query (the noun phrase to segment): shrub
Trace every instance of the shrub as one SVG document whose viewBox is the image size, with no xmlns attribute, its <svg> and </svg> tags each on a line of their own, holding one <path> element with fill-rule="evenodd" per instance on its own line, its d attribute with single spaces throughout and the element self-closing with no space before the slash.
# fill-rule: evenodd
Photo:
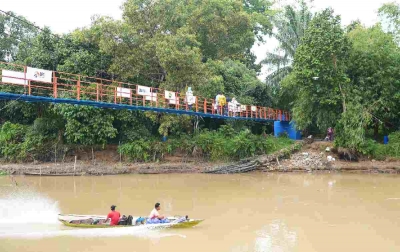
<svg viewBox="0 0 400 252">
<path fill-rule="evenodd" d="M 132 161 L 139 161 L 162 160 L 165 154 L 172 154 L 178 150 L 182 153 L 191 156 L 201 153 L 201 157 L 211 160 L 239 160 L 245 158 L 272 152 L 276 151 L 291 145 L 293 141 L 287 138 L 266 138 L 262 136 L 251 134 L 248 130 L 237 132 L 232 132 L 232 128 L 229 126 L 217 131 L 210 131 L 206 130 L 194 135 L 182 135 L 178 137 L 168 139 L 165 143 L 155 140 L 140 140 L 125 144 L 119 147 L 119 152 Z"/>
<path fill-rule="evenodd" d="M 400 158 L 400 132 L 399 131 L 393 133 L 389 135 L 389 143 L 386 145 L 381 144 L 376 142 L 372 140 L 367 140 L 363 146 L 362 151 L 363 154 L 367 154 L 378 160 L 383 160 L 388 157 L 395 158 Z"/>
<path fill-rule="evenodd" d="M 151 143 L 150 141 L 142 140 L 138 140 L 133 142 L 121 145 L 118 149 L 119 153 L 120 153 L 125 156 L 131 161 L 148 161 L 151 156 L 151 152 L 152 148 Z"/>
<path fill-rule="evenodd" d="M 51 135 L 46 137 L 42 134 L 38 133 L 34 125 L 30 127 L 18 124 L 13 124 L 9 122 L 5 122 L 1 128 L 0 133 L 0 156 L 6 160 L 14 162 L 19 161 L 48 160 L 51 155 L 52 146 L 54 145 L 54 140 Z"/>
</svg>

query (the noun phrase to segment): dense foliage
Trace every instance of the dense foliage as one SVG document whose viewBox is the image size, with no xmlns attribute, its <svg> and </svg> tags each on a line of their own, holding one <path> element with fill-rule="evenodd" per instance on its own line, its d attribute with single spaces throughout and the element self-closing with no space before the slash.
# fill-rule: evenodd
<svg viewBox="0 0 400 252">
<path fill-rule="evenodd" d="M 313 129 L 324 134 L 328 127 L 335 127 L 336 136 L 335 145 L 365 154 L 371 154 L 371 144 L 376 145 L 374 141 L 383 142 L 383 136 L 400 129 L 399 117 L 400 85 L 399 79 L 400 61 L 399 46 L 397 39 L 399 16 L 395 13 L 400 13 L 398 4 L 387 4 L 380 9 L 380 15 L 384 19 L 385 29 L 379 23 L 369 27 L 364 26 L 357 20 L 344 29 L 339 16 L 335 15 L 333 9 L 327 9 L 315 14 L 307 29 L 294 57 L 293 71 L 281 81 L 281 92 L 287 95 L 285 99 L 290 101 L 293 118 L 300 129 Z M 395 154 L 386 152 L 388 156 Z"/>
<path fill-rule="evenodd" d="M 216 131 L 204 131 L 198 134 L 192 135 L 181 135 L 180 137 L 172 138 L 165 142 L 160 142 L 157 140 L 144 140 L 142 139 L 122 145 L 118 151 L 133 161 L 137 161 L 162 160 L 165 155 L 171 154 L 178 152 L 187 156 L 196 157 L 214 161 L 221 160 L 225 161 L 232 160 L 239 160 L 244 158 L 273 152 L 289 146 L 294 142 L 287 138 L 280 138 L 266 137 L 252 134 L 248 130 L 236 132 L 230 127 L 226 126 Z"/>
<path fill-rule="evenodd" d="M 122 6 L 123 14 L 121 20 L 98 16 L 94 18 L 91 26 L 61 35 L 54 35 L 49 28 L 37 29 L 24 18 L 12 13 L 0 14 L 0 64 L 4 61 L 29 66 L 129 82 L 183 92 L 190 86 L 196 95 L 212 98 L 220 91 L 230 98 L 235 97 L 240 102 L 263 106 L 277 106 L 291 111 L 294 120 L 299 128 L 313 134 L 325 134 L 327 127 L 335 127 L 335 145 L 373 156 L 399 156 L 396 147 L 400 122 L 400 57 L 399 48 L 400 26 L 400 5 L 392 3 L 383 5 L 378 11 L 382 22 L 367 28 L 356 20 L 346 28 L 331 8 L 314 13 L 306 0 L 299 0 L 293 5 L 274 10 L 272 1 L 264 0 L 168 0 L 164 1 L 128 0 Z M 233 123 L 195 117 L 146 112 L 118 111 L 81 106 L 27 103 L 16 101 L 0 101 L 0 158 L 11 161 L 49 160 L 59 152 L 65 153 L 77 146 L 89 148 L 120 144 L 119 152 L 132 161 L 160 160 L 167 154 L 183 151 L 186 155 L 215 160 L 239 159 L 275 150 L 287 144 L 286 140 L 276 140 L 256 135 L 265 132 L 260 124 L 239 122 Z M 273 71 L 264 84 L 257 78 L 261 68 L 251 50 L 254 44 L 268 41 L 268 35 L 278 40 L 279 46 L 275 53 L 268 54 L 262 64 L 268 64 Z M 383 135 L 390 135 L 389 146 L 381 146 Z M 0 91 L 14 92 L 13 88 L 0 85 Z M 168 136 L 169 141 L 161 142 L 162 136 Z"/>
</svg>

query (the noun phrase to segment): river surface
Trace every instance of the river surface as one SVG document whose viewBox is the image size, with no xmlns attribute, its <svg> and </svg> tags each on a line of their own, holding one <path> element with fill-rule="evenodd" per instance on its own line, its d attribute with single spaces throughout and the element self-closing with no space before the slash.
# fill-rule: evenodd
<svg viewBox="0 0 400 252">
<path fill-rule="evenodd" d="M 40 251 L 44 252 L 67 251 L 79 252 L 94 251 L 98 252 L 123 251 L 241 251 L 326 251 L 400 251 L 400 176 L 349 174 L 269 174 L 254 173 L 242 175 L 208 175 L 194 174 L 172 175 L 126 175 L 95 177 L 15 177 L 18 187 L 9 176 L 0 177 L 0 251 Z M 147 216 L 156 202 L 161 202 L 161 213 L 168 215 L 188 215 L 193 218 L 206 219 L 202 224 L 190 229 L 177 229 L 149 230 L 145 228 L 99 229 L 75 229 L 62 226 L 57 220 L 57 213 L 92 214 L 106 215 L 111 204 L 116 204 L 120 213 Z"/>
</svg>

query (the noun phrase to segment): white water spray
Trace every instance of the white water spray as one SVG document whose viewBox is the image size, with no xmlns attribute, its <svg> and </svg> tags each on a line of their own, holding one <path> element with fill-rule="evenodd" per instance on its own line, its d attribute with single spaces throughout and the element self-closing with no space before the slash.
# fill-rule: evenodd
<svg viewBox="0 0 400 252">
<path fill-rule="evenodd" d="M 5 197 L 0 199 L 0 239 L 10 238 L 17 239 L 39 239 L 51 237 L 69 236 L 72 237 L 106 237 L 133 236 L 141 238 L 148 238 L 156 240 L 163 237 L 176 236 L 177 234 L 158 232 L 158 230 L 151 230 L 151 227 L 146 226 L 115 228 L 81 229 L 64 227 L 58 220 L 58 215 L 60 211 L 58 206 L 58 202 L 53 200 L 38 193 L 21 189 L 16 189 Z M 179 235 L 178 236 L 185 238 L 185 236 Z"/>
<path fill-rule="evenodd" d="M 0 225 L 5 224 L 31 224 L 35 223 L 46 224 L 58 224 L 57 216 L 60 211 L 58 207 L 58 203 L 52 200 L 37 193 L 26 191 L 16 191 L 6 196 L 6 198 L 0 198 Z"/>
</svg>

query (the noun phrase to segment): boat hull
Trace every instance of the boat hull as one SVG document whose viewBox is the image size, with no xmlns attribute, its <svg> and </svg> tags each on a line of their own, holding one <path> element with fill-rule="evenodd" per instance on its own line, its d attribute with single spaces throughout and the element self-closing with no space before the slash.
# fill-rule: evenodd
<svg viewBox="0 0 400 252">
<path fill-rule="evenodd" d="M 58 218 L 60 222 L 69 227 L 80 228 L 129 228 L 143 226 L 150 228 L 158 228 L 156 227 L 165 228 L 189 228 L 193 227 L 197 225 L 203 221 L 202 219 L 189 219 L 183 222 L 175 222 L 180 218 L 174 217 L 168 217 L 170 223 L 151 224 L 131 225 L 113 225 L 113 226 L 102 224 L 95 225 L 91 224 L 77 223 L 72 223 L 69 221 L 83 220 L 90 219 L 105 220 L 105 216 L 89 215 L 62 215 L 60 214 Z M 139 217 L 133 217 L 134 221 Z"/>
</svg>

